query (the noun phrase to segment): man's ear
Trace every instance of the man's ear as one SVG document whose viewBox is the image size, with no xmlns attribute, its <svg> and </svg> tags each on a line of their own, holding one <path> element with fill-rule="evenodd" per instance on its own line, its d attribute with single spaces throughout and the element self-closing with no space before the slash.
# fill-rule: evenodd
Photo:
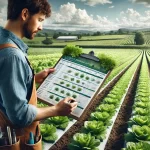
<svg viewBox="0 0 150 150">
<path fill-rule="evenodd" d="M 27 8 L 24 8 L 21 13 L 21 17 L 23 21 L 24 20 L 25 21 L 29 16 L 29 12 Z"/>
</svg>

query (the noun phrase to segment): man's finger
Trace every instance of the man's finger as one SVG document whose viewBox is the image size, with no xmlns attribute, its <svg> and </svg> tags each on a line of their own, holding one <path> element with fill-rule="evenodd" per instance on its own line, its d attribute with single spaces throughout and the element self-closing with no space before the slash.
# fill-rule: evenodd
<svg viewBox="0 0 150 150">
<path fill-rule="evenodd" d="M 55 71 L 55 68 L 47 68 L 43 70 L 47 72 L 47 73 L 51 73 Z"/>
<path fill-rule="evenodd" d="M 79 102 L 74 102 L 70 104 L 72 107 L 77 107 L 78 103 Z"/>
<path fill-rule="evenodd" d="M 64 100 L 64 102 L 69 103 L 75 101 L 75 99 L 71 97 L 66 97 Z"/>
<path fill-rule="evenodd" d="M 55 68 L 50 68 L 48 72 L 51 73 L 55 71 Z"/>
</svg>

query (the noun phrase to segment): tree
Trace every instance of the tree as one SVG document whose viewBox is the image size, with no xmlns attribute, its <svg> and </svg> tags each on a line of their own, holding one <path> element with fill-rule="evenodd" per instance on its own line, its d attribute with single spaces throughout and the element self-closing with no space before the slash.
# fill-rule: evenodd
<svg viewBox="0 0 150 150">
<path fill-rule="evenodd" d="M 42 33 L 37 33 L 36 37 L 43 37 L 46 36 Z"/>
<path fill-rule="evenodd" d="M 48 33 L 45 33 L 45 37 L 48 38 L 49 34 L 48 36 Z"/>
<path fill-rule="evenodd" d="M 82 35 L 80 34 L 77 35 L 79 40 L 80 39 L 82 38 Z"/>
<path fill-rule="evenodd" d="M 55 34 L 54 32 L 53 39 L 57 39 L 59 36 L 56 32 Z"/>
<path fill-rule="evenodd" d="M 44 44 L 52 44 L 53 42 L 51 38 L 47 38 L 46 36 L 46 39 L 41 42 Z"/>
<path fill-rule="evenodd" d="M 93 32 L 93 36 L 98 36 L 102 35 L 101 32 L 98 31 L 94 33 Z"/>
<path fill-rule="evenodd" d="M 144 38 L 144 36 L 142 32 L 136 32 L 135 34 L 134 43 L 137 45 L 143 45 L 145 43 Z"/>
<path fill-rule="evenodd" d="M 123 34 L 123 32 L 124 34 L 123 29 L 119 29 L 118 32 L 118 34 Z"/>
</svg>

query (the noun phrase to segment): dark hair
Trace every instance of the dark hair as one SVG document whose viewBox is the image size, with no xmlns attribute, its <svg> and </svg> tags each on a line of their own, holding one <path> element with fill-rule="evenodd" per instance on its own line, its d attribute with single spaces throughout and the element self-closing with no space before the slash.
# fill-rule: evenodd
<svg viewBox="0 0 150 150">
<path fill-rule="evenodd" d="M 40 12 L 46 15 L 46 17 L 49 17 L 51 14 L 51 7 L 47 0 L 8 0 L 7 16 L 7 19 L 14 20 L 16 20 L 19 16 L 20 15 L 22 10 L 25 8 L 27 8 L 29 11 L 31 15 L 33 15 Z"/>
</svg>

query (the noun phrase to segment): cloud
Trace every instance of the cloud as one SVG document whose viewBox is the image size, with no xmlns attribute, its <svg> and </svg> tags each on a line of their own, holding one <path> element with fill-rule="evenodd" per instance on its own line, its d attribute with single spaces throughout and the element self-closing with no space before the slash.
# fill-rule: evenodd
<svg viewBox="0 0 150 150">
<path fill-rule="evenodd" d="M 122 27 L 127 28 L 149 28 L 150 24 L 150 11 L 145 11 L 145 14 L 143 16 L 138 12 L 133 9 L 129 9 L 129 7 L 126 12 L 122 11 L 120 14 L 120 18 L 116 18 L 116 22 L 120 28 L 124 28 Z"/>
<path fill-rule="evenodd" d="M 0 9 L 0 26 L 4 26 L 5 22 L 6 24 L 7 16 L 7 11 L 6 7 L 4 7 Z"/>
<path fill-rule="evenodd" d="M 113 2 L 109 0 L 80 0 L 81 2 L 85 2 L 86 5 L 93 6 L 100 4 L 111 4 Z"/>
<path fill-rule="evenodd" d="M 141 16 L 136 10 L 128 8 L 126 12 L 122 11 L 120 14 L 120 15 L 125 17 L 134 21 L 138 20 Z"/>
<path fill-rule="evenodd" d="M 93 21 L 93 17 L 88 15 L 85 9 L 81 10 L 83 9 L 77 9 L 74 3 L 70 3 L 68 2 L 67 4 L 61 5 L 60 9 L 58 13 L 53 13 L 52 15 L 52 19 L 54 23 L 61 24 L 59 23 L 68 24 L 77 24 L 75 25 L 86 24 L 84 25 L 88 24 L 91 24 Z"/>
<path fill-rule="evenodd" d="M 150 0 L 129 0 L 135 3 L 138 3 L 143 4 L 147 7 L 150 7 Z"/>
<path fill-rule="evenodd" d="M 110 6 L 109 8 L 114 8 L 114 6 Z"/>
<path fill-rule="evenodd" d="M 6 24 L 7 16 L 7 0 L 0 0 L 0 26 L 4 26 L 5 22 Z"/>
<path fill-rule="evenodd" d="M 125 11 L 120 12 L 120 16 L 113 21 L 109 20 L 107 16 L 101 16 L 99 15 L 95 16 L 91 14 L 88 14 L 86 10 L 77 8 L 75 4 L 73 3 L 66 3 L 68 4 L 61 5 L 61 6 L 58 12 L 54 12 L 52 15 L 52 17 L 46 20 L 45 27 L 54 29 L 75 30 L 83 30 L 100 31 L 104 31 L 117 30 L 120 28 L 149 28 L 150 24 L 150 11 L 144 11 L 146 12 L 142 15 L 137 11 L 131 8 L 129 8 Z"/>
<path fill-rule="evenodd" d="M 69 3 L 62 5 L 61 6 L 58 12 L 55 12 L 53 13 L 51 18 L 49 20 L 48 18 L 45 24 L 43 24 L 47 27 L 50 23 L 56 30 L 56 25 L 58 28 L 69 29 L 70 27 L 70 31 L 72 28 L 74 31 L 75 27 L 76 29 L 91 30 L 111 30 L 115 28 L 116 30 L 117 26 L 115 24 L 110 21 L 109 21 L 107 17 L 102 17 L 98 15 L 97 16 L 89 15 L 85 9 L 80 9 L 76 8 L 75 4 L 73 3 Z"/>
<path fill-rule="evenodd" d="M 44 21 L 44 28 L 56 29 L 75 30 L 83 30 L 100 31 L 104 31 L 117 30 L 120 28 L 149 28 L 150 26 L 150 10 L 144 12 L 146 13 L 142 14 L 141 14 L 137 11 L 131 8 L 129 8 L 125 11 L 120 12 L 120 13 L 119 17 L 114 20 L 116 21 L 112 21 L 106 16 L 94 15 L 90 14 L 84 9 L 77 8 L 75 4 L 73 3 L 69 3 L 61 5 L 57 12 L 52 12 L 52 16 Z M 0 25 L 2 25 L 3 26 L 6 21 L 7 12 L 6 5 L 6 1 L 2 0 L 0 0 Z M 114 6 L 113 5 L 108 8 L 114 8 Z M 87 0 L 83 0 L 81 1 L 87 2 Z M 100 2 L 106 2 L 104 0 Z"/>
</svg>

